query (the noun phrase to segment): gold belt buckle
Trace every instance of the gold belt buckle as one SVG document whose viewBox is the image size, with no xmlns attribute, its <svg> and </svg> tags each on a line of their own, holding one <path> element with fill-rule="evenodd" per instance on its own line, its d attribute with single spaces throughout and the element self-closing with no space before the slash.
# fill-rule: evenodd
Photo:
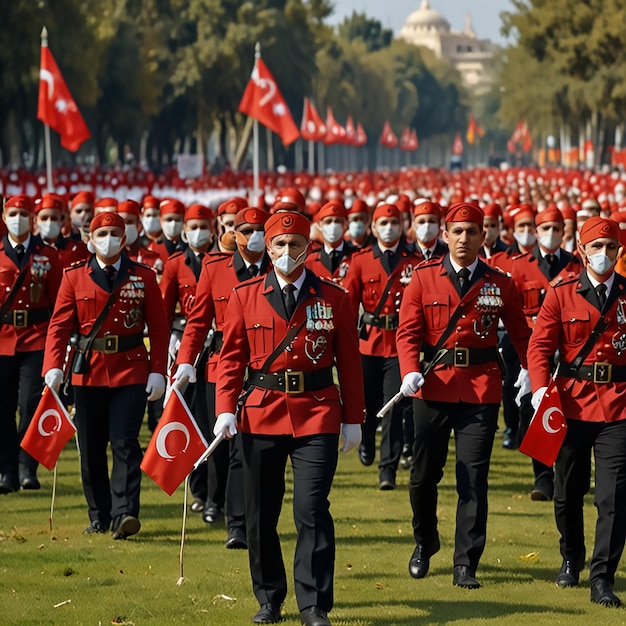
<svg viewBox="0 0 626 626">
<path fill-rule="evenodd" d="M 464 368 L 469 367 L 469 348 L 463 347 L 454 347 L 454 358 L 453 363 L 455 367 Z"/>
<path fill-rule="evenodd" d="M 390 315 L 385 315 L 384 317 L 385 323 L 385 327 L 384 325 L 385 330 L 390 330 L 394 329 L 393 325 L 392 316 Z"/>
<path fill-rule="evenodd" d="M 299 394 L 304 392 L 304 375 L 303 371 L 289 371 L 285 373 L 285 393 L 290 394 Z"/>
<path fill-rule="evenodd" d="M 593 366 L 593 383 L 607 383 L 611 382 L 612 378 L 612 364 L 605 362 L 596 362 Z"/>
<path fill-rule="evenodd" d="M 17 328 L 23 328 L 27 327 L 28 323 L 28 310 L 13 310 L 13 326 Z"/>
<path fill-rule="evenodd" d="M 118 335 L 106 335 L 104 338 L 104 348 L 102 352 L 106 354 L 113 354 L 118 352 Z"/>
</svg>

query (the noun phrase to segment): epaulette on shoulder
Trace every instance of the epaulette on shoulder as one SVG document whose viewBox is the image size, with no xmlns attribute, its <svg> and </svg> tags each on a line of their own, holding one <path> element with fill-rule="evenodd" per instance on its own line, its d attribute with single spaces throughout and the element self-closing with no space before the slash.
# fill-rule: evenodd
<svg viewBox="0 0 626 626">
<path fill-rule="evenodd" d="M 181 250 L 174 252 L 173 254 L 169 256 L 168 261 L 179 257 L 183 255 L 184 255 L 184 251 L 179 251 Z"/>
<path fill-rule="evenodd" d="M 134 265 L 153 272 L 154 270 L 154 268 L 144 263 L 136 261 L 133 261 Z"/>
<path fill-rule="evenodd" d="M 252 285 L 254 285 L 265 280 L 266 276 L 265 273 L 246 280 L 234 286 L 233 290 L 237 290 L 241 288 L 246 288 Z"/>
<path fill-rule="evenodd" d="M 64 268 L 65 273 L 66 272 L 71 271 L 79 268 L 82 267 L 87 264 L 87 259 L 80 259 L 82 260 L 77 260 L 73 262 L 68 266 Z"/>
<path fill-rule="evenodd" d="M 413 268 L 414 271 L 428 268 L 437 265 L 441 265 L 443 257 L 435 257 L 437 258 L 432 258 L 421 262 Z"/>
<path fill-rule="evenodd" d="M 579 282 L 580 278 L 580 275 L 575 275 L 571 277 L 569 277 L 564 279 L 559 282 L 553 284 L 553 288 L 558 288 L 575 283 Z"/>
<path fill-rule="evenodd" d="M 228 259 L 232 258 L 233 254 L 226 252 L 217 251 L 207 254 L 204 258 L 203 265 L 214 263 Z"/>
<path fill-rule="evenodd" d="M 503 271 L 499 268 L 497 267 L 489 266 L 489 272 L 493 272 L 498 275 L 508 278 L 511 278 L 511 275 Z"/>
<path fill-rule="evenodd" d="M 323 277 L 319 277 L 320 280 L 323 284 L 334 287 L 340 290 L 345 293 L 348 293 L 347 289 L 346 289 L 341 285 L 329 279 Z"/>
<path fill-rule="evenodd" d="M 356 257 L 373 252 L 372 251 L 372 246 L 371 245 L 355 250 L 352 256 Z"/>
</svg>

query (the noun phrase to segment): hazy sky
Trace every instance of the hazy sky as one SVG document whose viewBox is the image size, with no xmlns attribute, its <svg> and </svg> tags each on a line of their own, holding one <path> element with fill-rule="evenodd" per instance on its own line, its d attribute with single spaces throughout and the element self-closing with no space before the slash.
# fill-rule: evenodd
<svg viewBox="0 0 626 626">
<path fill-rule="evenodd" d="M 466 14 L 470 12 L 474 29 L 478 37 L 492 40 L 501 45 L 506 42 L 500 33 L 501 21 L 499 15 L 502 11 L 513 10 L 509 0 L 430 0 L 431 7 L 443 15 L 450 23 L 453 30 L 463 30 Z M 364 13 L 381 21 L 385 27 L 393 29 L 394 33 L 398 34 L 407 17 L 419 8 L 423 0 L 335 0 L 335 13 L 329 22 L 334 23 L 340 22 L 354 11 Z"/>
</svg>

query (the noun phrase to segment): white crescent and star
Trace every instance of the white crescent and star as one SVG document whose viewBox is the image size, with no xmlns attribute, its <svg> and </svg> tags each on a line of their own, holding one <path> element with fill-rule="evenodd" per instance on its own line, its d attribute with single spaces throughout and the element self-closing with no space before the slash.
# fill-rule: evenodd
<svg viewBox="0 0 626 626">
<path fill-rule="evenodd" d="M 42 413 L 42 414 L 39 418 L 37 426 L 39 434 L 43 437 L 47 437 L 51 436 L 55 432 L 60 431 L 62 424 L 61 417 L 58 411 L 54 409 L 48 409 Z M 49 431 L 44 428 L 44 423 L 47 417 L 51 416 L 55 417 L 55 424 L 53 428 Z"/>
<path fill-rule="evenodd" d="M 550 418 L 554 412 L 555 413 L 563 415 L 559 408 L 555 407 L 551 407 L 545 410 L 542 417 L 542 424 L 545 431 L 551 434 L 555 434 L 559 432 L 562 428 L 554 429 L 550 424 Z"/>
<path fill-rule="evenodd" d="M 156 449 L 159 455 L 166 460 L 170 460 L 175 458 L 175 456 L 170 454 L 167 449 L 166 441 L 169 434 L 175 431 L 180 431 L 185 435 L 186 441 L 184 446 L 181 451 L 183 454 L 187 450 L 190 440 L 190 435 L 189 431 L 185 425 L 179 422 L 173 422 L 168 424 L 167 424 L 160 430 L 156 440 Z"/>
<path fill-rule="evenodd" d="M 46 82 L 48 86 L 48 99 L 50 100 L 54 92 L 54 77 L 52 73 L 48 70 L 44 68 L 40 68 L 40 80 Z"/>
</svg>

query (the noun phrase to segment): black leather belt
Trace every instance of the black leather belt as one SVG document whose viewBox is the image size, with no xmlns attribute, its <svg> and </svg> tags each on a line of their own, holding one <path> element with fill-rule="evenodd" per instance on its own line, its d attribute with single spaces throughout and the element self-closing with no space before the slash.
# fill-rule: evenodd
<svg viewBox="0 0 626 626">
<path fill-rule="evenodd" d="M 108 335 L 94 339 L 91 345 L 91 349 L 108 354 L 116 353 L 130 350 L 143 344 L 143 334 L 133 334 L 124 336 L 112 335 Z M 84 335 L 80 335 L 77 346 L 81 350 L 85 350 L 88 346 L 88 337 Z"/>
<path fill-rule="evenodd" d="M 396 313 L 388 315 L 382 315 L 376 316 L 368 312 L 364 312 L 362 315 L 362 322 L 366 324 L 389 330 L 397 329 L 399 322 L 399 315 Z"/>
<path fill-rule="evenodd" d="M 447 364 L 462 368 L 492 362 L 498 362 L 498 351 L 496 346 L 483 348 L 474 348 L 458 347 L 446 349 L 446 351 L 441 357 L 437 359 L 437 364 Z M 424 345 L 424 362 L 431 362 L 435 357 L 434 346 Z"/>
<path fill-rule="evenodd" d="M 46 308 L 17 310 L 12 310 L 5 313 L 0 320 L 0 323 L 12 325 L 16 328 L 24 328 L 39 322 L 50 320 L 51 312 L 49 308 L 45 307 Z"/>
<path fill-rule="evenodd" d="M 223 331 L 214 331 L 212 346 L 212 352 L 216 353 L 220 351 L 223 345 Z"/>
<path fill-rule="evenodd" d="M 576 369 L 572 364 L 565 362 L 561 362 L 558 367 L 557 374 L 564 377 L 573 378 L 597 383 L 626 382 L 626 366 L 616 366 L 606 362 L 598 362 L 587 365 L 582 365 Z"/>
<path fill-rule="evenodd" d="M 247 381 L 249 385 L 266 389 L 282 391 L 288 394 L 299 394 L 308 391 L 316 391 L 330 386 L 334 384 L 332 371 L 332 367 L 327 367 L 308 372 L 296 371 L 288 371 L 276 373 L 265 373 L 259 370 L 250 370 Z"/>
</svg>

